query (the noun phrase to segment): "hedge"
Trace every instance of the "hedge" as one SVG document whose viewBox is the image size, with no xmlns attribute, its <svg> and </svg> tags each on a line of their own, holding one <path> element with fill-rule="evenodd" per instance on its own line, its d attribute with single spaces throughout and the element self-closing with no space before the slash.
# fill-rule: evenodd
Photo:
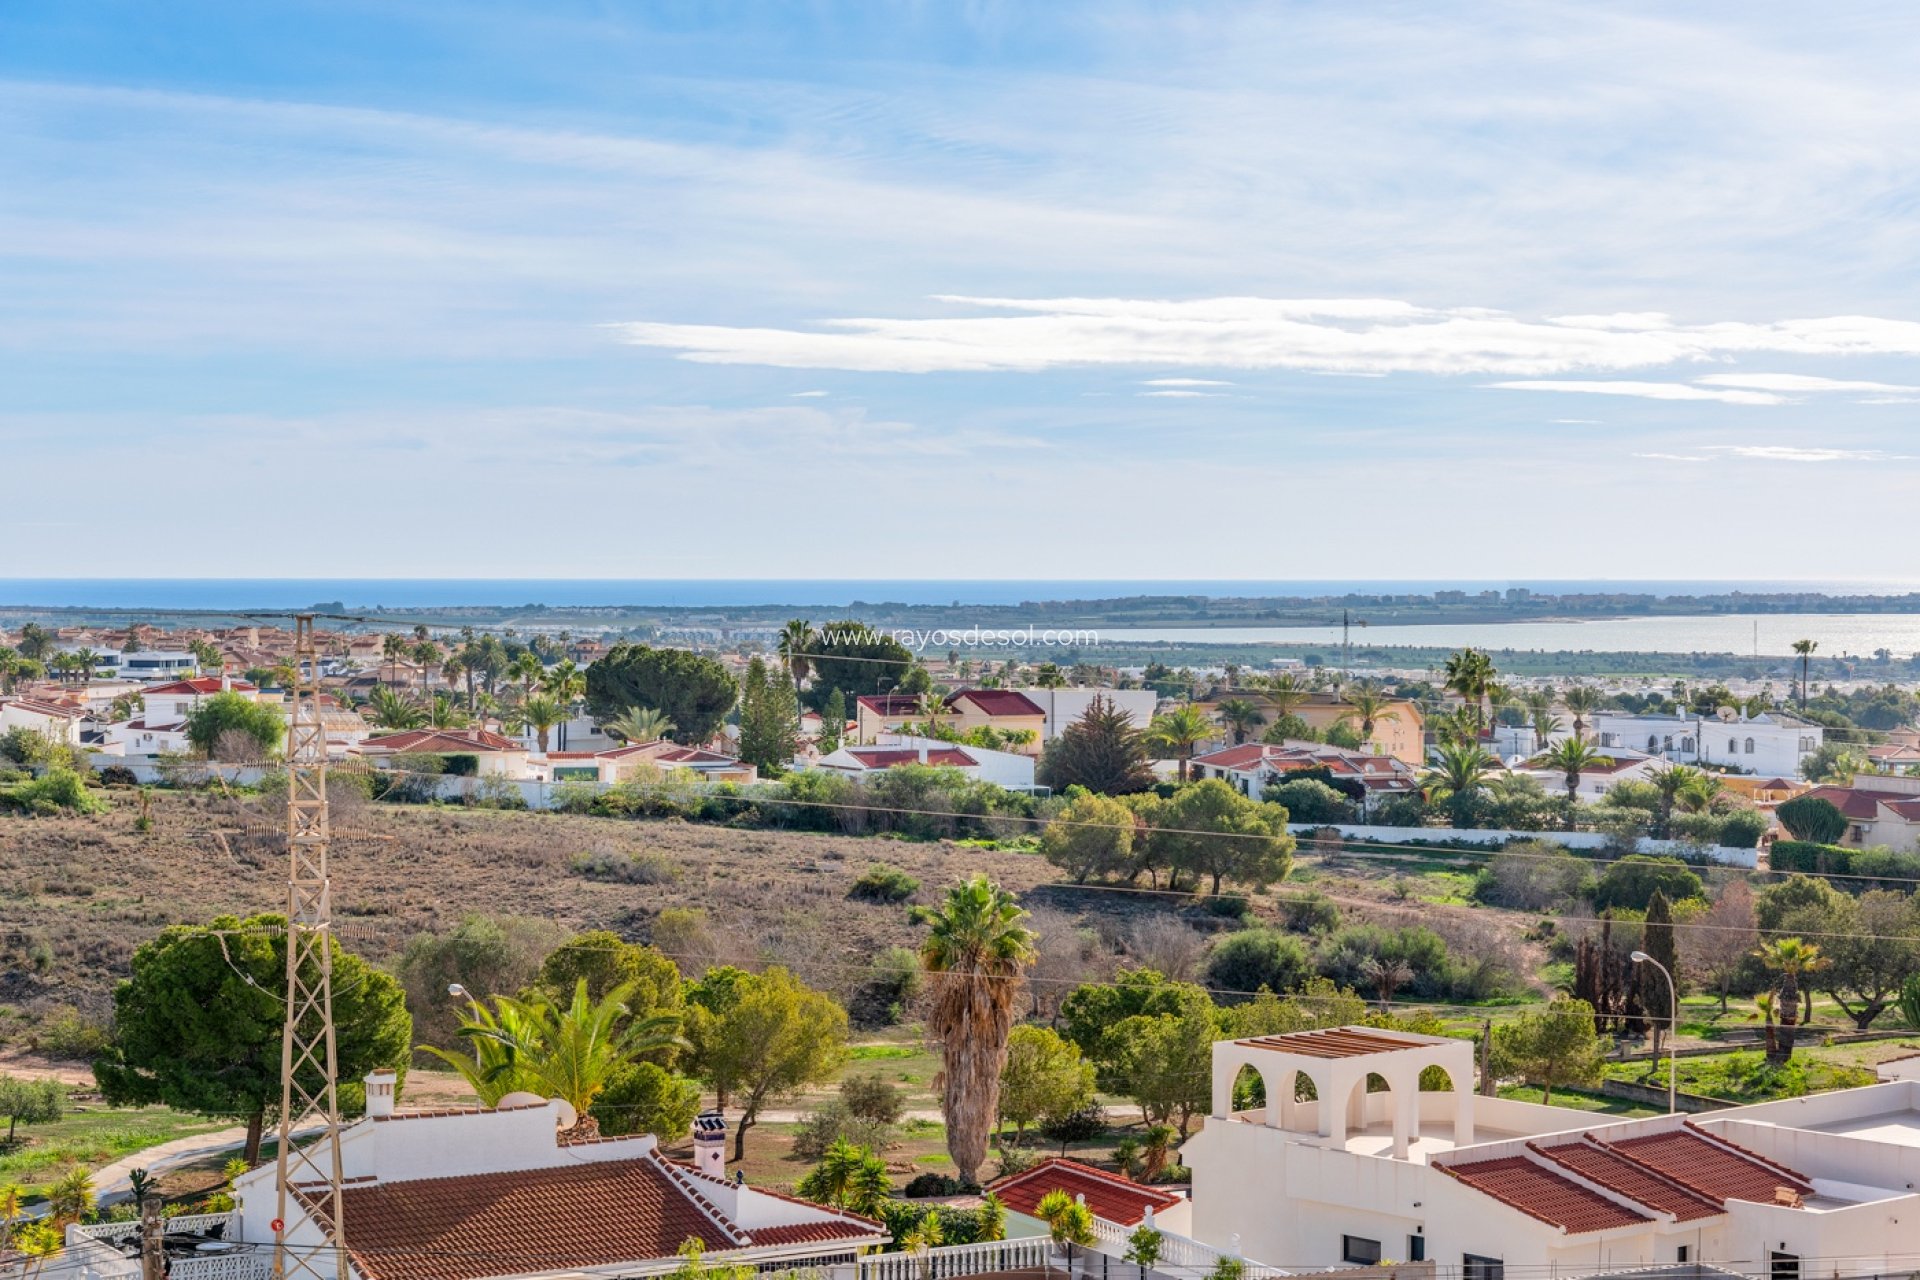
<svg viewBox="0 0 1920 1280">
<path fill-rule="evenodd" d="M 1779 840 L 1772 847 L 1768 858 L 1772 871 L 1850 878 L 1837 886 L 1855 892 L 1874 887 L 1911 887 L 1911 881 L 1920 880 L 1920 854 L 1901 853 L 1882 847 L 1858 849 L 1805 841 Z"/>
</svg>

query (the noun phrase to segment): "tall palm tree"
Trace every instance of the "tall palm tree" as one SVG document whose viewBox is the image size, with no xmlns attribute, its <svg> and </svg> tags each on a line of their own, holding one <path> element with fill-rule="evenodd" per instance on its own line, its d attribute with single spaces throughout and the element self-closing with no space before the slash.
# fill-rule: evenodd
<svg viewBox="0 0 1920 1280">
<path fill-rule="evenodd" d="M 1398 712 L 1392 709 L 1393 700 L 1368 681 L 1354 682 L 1343 697 L 1348 709 L 1340 715 L 1340 721 L 1357 721 L 1363 743 L 1371 742 L 1377 722 L 1399 719 Z"/>
<path fill-rule="evenodd" d="M 950 1156 L 963 1183 L 976 1184 L 997 1112 L 1000 1075 L 1005 1065 L 1010 1028 L 1019 1014 L 1025 972 L 1036 960 L 1035 935 L 1021 923 L 1027 914 L 1012 895 L 981 874 L 949 889 L 945 902 L 934 915 L 919 958 L 930 980 L 931 1001 L 926 1022 L 928 1035 L 940 1043 L 943 1061 L 942 1107 Z"/>
<path fill-rule="evenodd" d="M 1768 1057 L 1780 1062 L 1790 1061 L 1795 1045 L 1796 1029 L 1800 1019 L 1800 991 L 1802 979 L 1827 966 L 1818 946 L 1797 937 L 1776 939 L 1762 946 L 1756 953 L 1768 967 L 1778 971 L 1781 977 L 1775 1002 L 1779 1017 L 1777 1042 Z"/>
<path fill-rule="evenodd" d="M 817 653 L 820 640 L 819 635 L 807 619 L 794 618 L 785 623 L 778 639 L 778 655 L 786 668 L 798 696 L 803 682 L 811 670 L 812 657 Z"/>
<path fill-rule="evenodd" d="M 1702 775 L 1698 770 L 1686 765 L 1671 765 L 1655 772 L 1649 779 L 1658 789 L 1661 799 L 1661 833 L 1663 837 L 1670 836 L 1673 812 L 1682 794 L 1700 785 Z"/>
<path fill-rule="evenodd" d="M 1473 805 L 1488 776 L 1499 768 L 1499 763 L 1492 754 L 1476 743 L 1443 743 L 1436 748 L 1436 759 L 1421 779 L 1429 801 L 1449 808 L 1451 821 L 1456 828 L 1471 826 Z"/>
<path fill-rule="evenodd" d="M 383 657 L 389 668 L 389 685 L 397 685 L 398 681 L 397 665 L 400 659 L 408 652 L 410 645 L 405 637 L 396 633 L 390 633 L 383 636 L 382 643 Z"/>
<path fill-rule="evenodd" d="M 100 660 L 100 655 L 90 648 L 84 647 L 74 652 L 74 657 L 77 669 L 83 684 L 90 684 L 91 679 Z"/>
<path fill-rule="evenodd" d="M 515 713 L 517 724 L 536 733 L 539 751 L 544 755 L 548 749 L 550 732 L 553 726 L 565 718 L 565 709 L 557 699 L 547 694 L 534 694 L 525 698 L 517 707 Z"/>
<path fill-rule="evenodd" d="M 1216 709 L 1218 713 L 1231 729 L 1234 743 L 1238 745 L 1246 742 L 1251 730 L 1266 723 L 1265 717 L 1253 703 L 1245 699 L 1236 698 L 1221 702 Z"/>
<path fill-rule="evenodd" d="M 577 981 L 570 1003 L 564 1007 L 541 998 L 495 997 L 496 1017 L 469 1020 L 459 1032 L 477 1046 L 488 1041 L 498 1055 L 491 1073 L 514 1079 L 522 1088 L 570 1103 L 580 1116 L 571 1136 L 582 1137 L 597 1134 L 597 1124 L 587 1112 L 616 1071 L 648 1054 L 684 1044 L 678 1034 L 679 1014 L 660 1014 L 630 1020 L 629 1001 L 637 984 L 623 983 L 595 1002 L 590 998 L 585 977 Z M 467 1069 L 452 1055 L 439 1054 L 443 1058 L 467 1073 Z"/>
<path fill-rule="evenodd" d="M 1808 686 L 1810 677 L 1810 662 L 1812 654 L 1817 650 L 1818 642 L 1811 639 L 1801 639 L 1793 642 L 1792 649 L 1801 659 L 1802 669 L 1800 685 L 1800 704 L 1803 711 L 1806 707 L 1809 694 Z"/>
<path fill-rule="evenodd" d="M 426 711 L 413 699 L 386 687 L 375 687 L 369 700 L 368 706 L 378 727 L 394 730 L 417 729 L 426 723 Z"/>
<path fill-rule="evenodd" d="M 462 709 L 455 698 L 442 692 L 434 695 L 426 714 L 428 724 L 435 729 L 455 729 L 467 727 L 471 719 L 469 713 Z"/>
<path fill-rule="evenodd" d="M 671 734 L 677 726 L 662 712 L 653 708 L 630 705 L 623 714 L 605 723 L 601 728 L 630 745 L 660 740 Z"/>
<path fill-rule="evenodd" d="M 565 659 L 546 670 L 540 681 L 541 688 L 562 701 L 566 706 L 571 707 L 586 694 L 585 676 L 572 659 Z"/>
<path fill-rule="evenodd" d="M 1584 737 L 1587 717 L 1600 708 L 1604 699 L 1600 691 L 1588 685 L 1574 684 L 1565 691 L 1561 699 L 1562 704 L 1572 717 L 1575 738 Z"/>
<path fill-rule="evenodd" d="M 1605 762 L 1609 759 L 1577 737 L 1563 739 L 1545 752 L 1541 759 L 1542 764 L 1564 774 L 1568 808 L 1566 817 L 1567 829 L 1574 830 L 1574 808 L 1577 803 L 1577 794 L 1582 772 Z"/>
<path fill-rule="evenodd" d="M 1489 719 L 1482 708 L 1494 683 L 1496 670 L 1489 655 L 1482 651 L 1469 647 L 1451 654 L 1445 662 L 1445 687 L 1459 695 L 1472 708 L 1476 724 L 1483 730 Z"/>
<path fill-rule="evenodd" d="M 1293 714 L 1298 706 L 1310 696 L 1310 692 L 1291 673 L 1284 673 L 1274 677 L 1269 681 L 1265 692 L 1267 700 L 1273 707 L 1277 717 L 1284 718 Z"/>
<path fill-rule="evenodd" d="M 1213 737 L 1216 731 L 1215 724 L 1198 708 L 1188 703 L 1173 711 L 1153 718 L 1145 734 L 1146 743 L 1154 749 L 1173 752 L 1179 762 L 1179 780 L 1184 783 L 1188 778 L 1188 766 L 1195 747 Z"/>
<path fill-rule="evenodd" d="M 545 673 L 545 667 L 537 654 L 530 649 L 517 656 L 509 667 L 507 674 L 510 679 L 520 681 L 522 688 L 522 701 L 533 696 L 537 685 Z"/>
</svg>

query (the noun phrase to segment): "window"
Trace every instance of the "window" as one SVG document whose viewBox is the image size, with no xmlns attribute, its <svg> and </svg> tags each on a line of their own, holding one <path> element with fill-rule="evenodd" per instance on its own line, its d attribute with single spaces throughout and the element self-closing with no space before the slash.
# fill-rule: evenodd
<svg viewBox="0 0 1920 1280">
<path fill-rule="evenodd" d="M 1738 741 L 1730 738 L 1727 750 L 1730 755 L 1738 752 Z M 1751 739 L 1749 739 L 1749 753 L 1751 750 Z"/>
<path fill-rule="evenodd" d="M 1755 751 L 1755 740 L 1751 737 L 1745 738 L 1745 754 L 1753 754 Z"/>
<path fill-rule="evenodd" d="M 1673 748 L 1673 739 L 1671 735 L 1663 735 L 1661 750 L 1670 752 Z"/>
<path fill-rule="evenodd" d="M 1426 1257 L 1426 1242 L 1423 1234 L 1412 1234 L 1408 1238 L 1407 1260 L 1411 1262 L 1423 1262 Z"/>
<path fill-rule="evenodd" d="M 1800 1259 L 1797 1255 L 1772 1250 L 1769 1256 L 1769 1280 L 1799 1280 L 1800 1272 Z"/>
<path fill-rule="evenodd" d="M 1658 736 L 1650 734 L 1647 743 L 1647 752 L 1650 754 L 1656 754 L 1660 749 Z"/>
<path fill-rule="evenodd" d="M 1343 1234 L 1343 1261 L 1361 1265 L 1376 1265 L 1381 1259 L 1381 1243 L 1377 1240 Z"/>
<path fill-rule="evenodd" d="M 1690 1261 L 1690 1246 L 1682 1244 L 1677 1247 L 1676 1258 L 1676 1262 L 1681 1263 L 1686 1263 Z"/>
<path fill-rule="evenodd" d="M 1504 1280 L 1504 1266 L 1502 1260 L 1473 1254 L 1463 1254 L 1462 1280 Z M 1797 1280 L 1796 1276 L 1788 1280 Z"/>
<path fill-rule="evenodd" d="M 1690 736 L 1682 736 L 1680 743 L 1680 750 L 1684 753 L 1691 753 L 1694 749 L 1694 739 Z"/>
</svg>

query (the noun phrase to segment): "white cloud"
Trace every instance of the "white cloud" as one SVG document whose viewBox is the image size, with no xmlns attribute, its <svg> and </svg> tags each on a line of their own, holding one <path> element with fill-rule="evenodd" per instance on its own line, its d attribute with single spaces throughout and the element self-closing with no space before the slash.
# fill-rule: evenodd
<svg viewBox="0 0 1920 1280">
<path fill-rule="evenodd" d="M 1711 401 L 1748 405 L 1774 405 L 1786 403 L 1783 397 L 1768 392 L 1710 389 L 1679 383 L 1620 381 L 1533 380 L 1500 382 L 1486 385 L 1501 389 L 1613 395 L 1675 401 Z"/>
<path fill-rule="evenodd" d="M 1234 385 L 1231 381 L 1196 378 L 1157 378 L 1142 381 L 1141 385 L 1153 387 L 1217 387 Z"/>
<path fill-rule="evenodd" d="M 1752 445 L 1748 446 L 1708 446 L 1712 450 L 1754 460 L 1812 463 L 1843 461 L 1868 461 L 1899 460 L 1905 457 L 1878 450 L 1865 450 Z"/>
<path fill-rule="evenodd" d="M 672 350 L 692 362 L 893 372 L 1035 371 L 1066 366 L 1167 365 L 1224 369 L 1287 368 L 1320 372 L 1541 375 L 1580 371 L 1625 371 L 1760 352 L 1806 355 L 1920 355 L 1920 322 L 1854 316 L 1651 327 L 1653 315 L 1633 316 L 1643 327 L 1622 327 L 1620 317 L 1569 317 L 1562 320 L 1532 320 L 1475 307 L 1435 309 L 1384 299 L 1281 299 L 1232 297 L 1174 300 L 1107 298 L 1008 299 L 940 295 L 937 302 L 1003 313 L 920 318 L 839 318 L 814 329 L 637 322 L 612 326 L 629 343 Z M 1535 387 L 1754 404 L 1780 403 L 1770 392 L 1678 386 L 1657 391 L 1617 389 L 1669 385 L 1595 383 Z"/>
<path fill-rule="evenodd" d="M 1920 403 L 1920 396 L 1909 396 L 1887 395 L 1860 398 L 1853 403 L 1869 405 L 1910 404 Z"/>
<path fill-rule="evenodd" d="M 1580 418 L 1557 418 L 1552 420 L 1555 425 L 1600 425 L 1603 420 Z"/>
<path fill-rule="evenodd" d="M 1687 463 L 1700 463 L 1710 461 L 1708 457 L 1697 455 L 1689 455 L 1660 452 L 1639 452 L 1632 455 L 1637 458 L 1653 460 Z"/>
<path fill-rule="evenodd" d="M 1693 381 L 1703 385 L 1789 393 L 1798 392 L 1920 392 L 1920 386 L 1866 381 L 1841 380 L 1808 375 L 1755 373 L 1711 375 L 1698 378 Z"/>
<path fill-rule="evenodd" d="M 1225 393 L 1193 390 L 1157 390 L 1135 393 L 1142 398 L 1219 398 Z"/>
<path fill-rule="evenodd" d="M 829 392 L 822 390 L 806 390 L 797 392 L 791 393 L 791 398 L 821 398 L 829 396 Z"/>
</svg>

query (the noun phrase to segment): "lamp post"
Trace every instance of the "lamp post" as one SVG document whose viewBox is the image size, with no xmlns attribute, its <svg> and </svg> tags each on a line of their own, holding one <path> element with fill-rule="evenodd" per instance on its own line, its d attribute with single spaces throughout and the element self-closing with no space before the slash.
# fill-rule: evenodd
<svg viewBox="0 0 1920 1280">
<path fill-rule="evenodd" d="M 1650 964 L 1662 973 L 1669 988 L 1669 1043 L 1668 1047 L 1669 1067 L 1669 1115 L 1677 1111 L 1676 1101 L 1677 1097 L 1676 1081 L 1677 1061 L 1671 1041 L 1677 1030 L 1677 990 L 1672 974 L 1665 966 L 1643 951 L 1631 952 L 1631 961 L 1636 964 Z"/>
</svg>

